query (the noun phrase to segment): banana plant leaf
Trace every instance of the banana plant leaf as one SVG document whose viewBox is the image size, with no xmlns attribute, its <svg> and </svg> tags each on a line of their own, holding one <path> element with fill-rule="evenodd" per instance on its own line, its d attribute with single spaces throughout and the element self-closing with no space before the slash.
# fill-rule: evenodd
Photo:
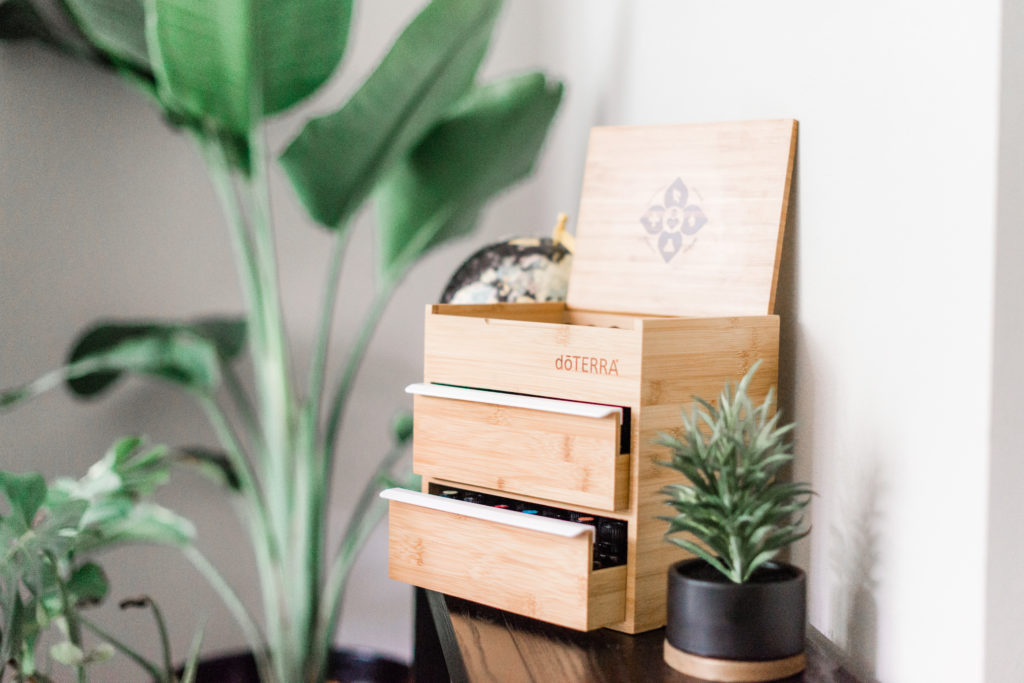
<svg viewBox="0 0 1024 683">
<path fill-rule="evenodd" d="M 174 454 L 178 462 L 193 468 L 202 476 L 233 491 L 240 490 L 240 480 L 237 472 L 231 463 L 225 451 L 201 446 L 188 446 L 176 449 Z"/>
<path fill-rule="evenodd" d="M 64 6 L 70 13 L 76 24 L 92 45 L 106 54 L 113 60 L 127 64 L 137 70 L 151 71 L 145 36 L 145 8 L 143 0 L 64 0 Z"/>
<path fill-rule="evenodd" d="M 427 251 L 443 242 L 465 234 L 472 228 L 473 220 L 490 198 L 530 173 L 562 96 L 561 83 L 548 83 L 542 73 L 530 73 L 479 87 L 470 92 L 382 182 L 376 197 L 380 227 L 380 271 L 384 279 L 394 279 Z"/>
<path fill-rule="evenodd" d="M 204 318 L 186 323 L 137 322 L 123 323 L 100 323 L 86 330 L 73 345 L 68 360 L 69 367 L 89 358 L 97 358 L 104 354 L 111 358 L 115 368 L 81 375 L 67 379 L 67 386 L 75 395 L 89 397 L 102 392 L 118 380 L 125 371 L 134 371 L 157 376 L 184 384 L 189 387 L 214 387 L 220 374 L 217 365 L 218 358 L 226 362 L 237 357 L 243 352 L 246 336 L 246 326 L 244 320 L 227 318 Z M 145 349 L 151 350 L 152 355 L 144 357 Z M 124 362 L 122 368 L 115 367 L 119 360 Z M 120 348 L 124 354 L 115 353 Z"/>
<path fill-rule="evenodd" d="M 456 99 L 469 89 L 486 49 L 501 2 L 497 0 L 434 0 L 405 28 L 376 69 L 344 106 L 333 114 L 309 120 L 281 157 L 281 163 L 311 218 L 329 228 L 337 228 L 360 207 L 371 192 L 384 171 L 409 151 Z"/>
<path fill-rule="evenodd" d="M 156 73 L 162 99 L 181 113 L 243 138 L 263 116 L 284 111 L 314 92 L 330 76 L 342 58 L 347 43 L 352 6 L 351 0 L 290 0 L 281 3 L 268 0 L 151 0 L 147 39 L 150 60 Z"/>
</svg>

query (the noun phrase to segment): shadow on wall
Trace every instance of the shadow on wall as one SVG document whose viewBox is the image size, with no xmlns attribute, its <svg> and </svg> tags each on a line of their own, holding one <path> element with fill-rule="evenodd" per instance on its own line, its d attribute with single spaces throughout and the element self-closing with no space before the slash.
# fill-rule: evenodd
<svg viewBox="0 0 1024 683">
<path fill-rule="evenodd" d="M 799 137 L 798 133 L 797 150 L 794 160 L 786 224 L 784 230 L 777 285 L 774 311 L 780 318 L 779 374 L 778 384 L 778 406 L 786 422 L 795 419 L 795 401 L 797 358 L 798 276 L 799 198 Z"/>
<path fill-rule="evenodd" d="M 879 556 L 879 526 L 881 518 L 880 500 L 884 492 L 877 467 L 870 466 L 861 470 L 861 477 L 851 477 L 848 485 L 841 487 L 835 510 L 835 522 L 830 527 L 830 566 L 832 573 L 832 615 L 830 629 L 832 638 L 848 658 L 850 667 L 864 680 L 870 679 L 877 667 L 878 608 L 876 594 L 878 585 L 877 568 Z"/>
<path fill-rule="evenodd" d="M 792 174 L 789 203 L 781 253 L 774 311 L 780 318 L 779 365 L 777 388 L 777 407 L 784 423 L 794 421 L 798 423 L 794 437 L 797 459 L 783 469 L 780 476 L 786 480 L 813 482 L 813 433 L 801 426 L 807 416 L 798 416 L 796 396 L 800 339 L 798 321 L 798 306 L 799 194 L 799 135 Z M 805 539 L 783 551 L 779 558 L 805 569 L 810 568 L 809 541 Z M 813 392 L 813 382 L 804 382 L 802 388 L 803 393 Z M 807 515 L 812 520 L 814 503 L 813 499 Z"/>
<path fill-rule="evenodd" d="M 845 667 L 863 681 L 873 681 L 877 658 L 878 613 L 876 595 L 881 482 L 876 468 L 869 467 L 863 476 L 849 478 L 854 484 L 834 487 L 841 492 L 832 509 L 822 509 L 819 518 L 837 520 L 830 527 L 829 556 L 832 616 L 828 637 Z M 826 455 L 816 442 L 812 422 L 814 407 L 830 393 L 828 381 L 816 375 L 810 347 L 799 325 L 800 153 L 798 139 L 774 310 L 780 317 L 780 336 L 778 389 L 779 407 L 785 421 L 795 420 L 798 424 L 795 434 L 797 460 L 781 474 L 788 479 L 814 482 L 816 468 L 823 477 L 831 469 L 822 460 Z M 809 540 L 804 540 L 795 545 L 784 559 L 806 569 L 812 567 Z M 831 503 L 817 497 L 811 504 L 810 513 L 812 524 L 815 509 Z M 833 463 L 850 462 L 840 456 Z"/>
</svg>

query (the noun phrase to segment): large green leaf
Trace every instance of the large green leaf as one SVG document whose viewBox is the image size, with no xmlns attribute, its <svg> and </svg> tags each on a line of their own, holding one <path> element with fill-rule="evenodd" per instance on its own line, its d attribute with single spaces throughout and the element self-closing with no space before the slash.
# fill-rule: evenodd
<svg viewBox="0 0 1024 683">
<path fill-rule="evenodd" d="M 116 60 L 140 70 L 149 71 L 149 62 L 145 34 L 145 9 L 143 0 L 64 0 L 65 5 L 72 15 L 82 33 L 86 36 L 92 45 Z"/>
<path fill-rule="evenodd" d="M 376 198 L 380 223 L 380 267 L 385 278 L 396 276 L 430 248 L 467 232 L 472 226 L 472 219 L 490 197 L 527 175 L 532 169 L 562 96 L 561 83 L 548 83 L 542 73 L 530 73 L 477 88 L 467 95 L 385 179 Z"/>
<path fill-rule="evenodd" d="M 385 170 L 404 155 L 421 138 L 454 101 L 470 87 L 486 49 L 501 0 L 434 0 L 410 23 L 369 78 L 338 112 L 309 121 L 280 159 L 300 199 L 313 219 L 329 227 L 338 227 L 362 205 Z"/>
<path fill-rule="evenodd" d="M 147 29 L 150 56 L 164 100 L 187 116 L 206 122 L 210 127 L 245 137 L 261 116 L 281 112 L 313 93 L 333 72 L 345 51 L 351 14 L 352 0 L 146 0 L 151 16 Z"/>
<path fill-rule="evenodd" d="M 77 605 L 95 604 L 101 602 L 106 596 L 109 590 L 109 582 L 105 573 L 101 566 L 93 562 L 88 562 L 75 569 L 67 585 L 68 590 Z"/>
<path fill-rule="evenodd" d="M 149 495 L 170 479 L 170 461 L 166 447 L 160 445 L 148 447 L 140 437 L 128 437 L 119 440 L 107 451 L 103 458 L 91 466 L 85 476 L 79 479 L 59 478 L 50 486 L 50 498 L 57 501 L 61 496 L 89 500 L 91 507 L 87 514 L 87 523 L 122 513 L 115 504 L 111 510 L 100 505 L 107 499 L 123 498 L 130 503 Z"/>
<path fill-rule="evenodd" d="M 99 323 L 88 329 L 73 345 L 68 359 L 69 367 L 91 358 L 99 360 L 106 358 L 112 367 L 73 376 L 66 381 L 71 391 L 80 396 L 92 396 L 108 388 L 127 370 L 156 376 L 189 386 L 212 388 L 218 381 L 217 359 L 231 360 L 244 349 L 246 327 L 243 320 L 224 318 L 204 318 L 188 323 L 139 322 Z"/>
<path fill-rule="evenodd" d="M 9 502 L 12 513 L 17 515 L 21 525 L 26 528 L 31 526 L 35 515 L 45 499 L 47 488 L 44 478 L 39 473 L 29 473 L 19 474 L 10 472 L 0 471 L 0 490 Z"/>
<path fill-rule="evenodd" d="M 194 525 L 186 519 L 164 507 L 153 503 L 144 502 L 133 505 L 125 516 L 104 520 L 101 533 L 81 535 L 76 545 L 76 550 L 85 553 L 129 543 L 150 543 L 180 547 L 190 544 L 196 535 Z"/>
<path fill-rule="evenodd" d="M 174 455 L 179 462 L 192 467 L 201 475 L 214 482 L 237 492 L 240 488 L 240 482 L 238 474 L 226 452 L 201 446 L 189 446 L 176 449 Z"/>
</svg>

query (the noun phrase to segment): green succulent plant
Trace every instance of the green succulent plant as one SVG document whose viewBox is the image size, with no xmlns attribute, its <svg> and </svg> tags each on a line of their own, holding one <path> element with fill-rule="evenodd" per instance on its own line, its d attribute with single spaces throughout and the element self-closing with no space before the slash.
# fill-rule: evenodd
<svg viewBox="0 0 1024 683">
<path fill-rule="evenodd" d="M 802 517 L 793 517 L 807 506 L 813 493 L 808 484 L 780 481 L 777 477 L 780 470 L 794 458 L 788 436 L 796 424 L 780 424 L 780 414 L 773 409 L 774 389 L 770 390 L 763 403 L 755 407 L 747 392 L 760 360 L 746 374 L 734 389 L 728 381 L 719 396 L 717 406 L 699 397 L 689 415 L 683 410 L 683 426 L 681 438 L 662 433 L 656 442 L 672 450 L 671 461 L 659 463 L 676 470 L 686 477 L 687 482 L 671 484 L 663 488 L 667 504 L 675 508 L 676 516 L 660 518 L 670 523 L 665 539 L 701 558 L 735 583 L 746 582 L 757 569 L 775 557 L 781 550 L 810 532 Z"/>
</svg>

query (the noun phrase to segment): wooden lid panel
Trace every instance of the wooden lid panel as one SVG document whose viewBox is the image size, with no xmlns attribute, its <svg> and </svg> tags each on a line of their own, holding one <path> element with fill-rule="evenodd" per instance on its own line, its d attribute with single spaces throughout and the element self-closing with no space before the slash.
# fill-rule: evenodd
<svg viewBox="0 0 1024 683">
<path fill-rule="evenodd" d="M 796 121 L 783 120 L 632 127 L 598 127 L 591 132 L 577 227 L 577 237 L 567 300 L 571 308 L 674 316 L 761 315 L 772 313 L 796 138 Z"/>
</svg>

